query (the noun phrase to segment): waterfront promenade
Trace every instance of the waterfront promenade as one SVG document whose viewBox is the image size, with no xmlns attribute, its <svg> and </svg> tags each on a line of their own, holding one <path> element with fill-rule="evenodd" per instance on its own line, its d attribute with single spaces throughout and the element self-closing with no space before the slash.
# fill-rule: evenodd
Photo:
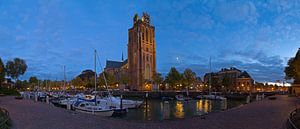
<svg viewBox="0 0 300 129">
<path fill-rule="evenodd" d="M 284 125 L 289 114 L 289 112 L 293 110 L 298 102 L 297 98 L 284 96 L 277 96 L 277 100 L 271 100 L 265 99 L 261 101 L 255 102 L 222 112 L 212 113 L 208 114 L 204 120 L 199 117 L 175 120 L 169 120 L 158 122 L 143 122 L 129 121 L 112 118 L 106 118 L 87 114 L 83 114 L 52 106 L 39 102 L 35 102 L 31 100 L 15 100 L 14 97 L 0 97 L 0 106 L 6 109 L 10 112 L 10 116 L 13 122 L 13 129 L 135 129 L 133 128 L 142 129 L 284 129 Z"/>
</svg>

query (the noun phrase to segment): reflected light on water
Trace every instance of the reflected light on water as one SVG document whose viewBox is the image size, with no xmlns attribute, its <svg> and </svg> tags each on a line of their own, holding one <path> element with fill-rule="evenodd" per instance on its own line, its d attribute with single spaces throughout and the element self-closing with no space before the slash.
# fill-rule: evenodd
<svg viewBox="0 0 300 129">
<path fill-rule="evenodd" d="M 176 104 L 175 110 L 176 108 L 175 113 L 175 117 L 178 118 L 184 118 L 184 113 L 185 115 L 184 110 L 184 106 L 182 102 L 181 101 L 177 101 Z"/>
<path fill-rule="evenodd" d="M 151 103 L 148 103 L 143 106 L 144 119 L 149 120 L 151 120 L 151 110 L 150 106 L 151 108 Z"/>
<path fill-rule="evenodd" d="M 196 102 L 196 111 L 199 112 L 203 112 L 207 113 L 207 112 L 211 111 L 211 106 L 212 108 L 211 103 L 211 101 L 207 100 L 200 100 Z"/>
</svg>

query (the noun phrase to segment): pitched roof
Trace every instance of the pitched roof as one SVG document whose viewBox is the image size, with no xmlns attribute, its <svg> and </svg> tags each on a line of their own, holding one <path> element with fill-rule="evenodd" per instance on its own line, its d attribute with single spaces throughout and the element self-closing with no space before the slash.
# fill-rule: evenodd
<svg viewBox="0 0 300 129">
<path fill-rule="evenodd" d="M 126 58 L 126 60 L 122 62 L 118 61 L 114 61 L 108 60 L 106 62 L 106 68 L 120 68 L 124 65 L 127 64 L 128 60 Z"/>
<path fill-rule="evenodd" d="M 245 71 L 241 73 L 238 78 L 251 78 L 251 76 Z"/>
</svg>

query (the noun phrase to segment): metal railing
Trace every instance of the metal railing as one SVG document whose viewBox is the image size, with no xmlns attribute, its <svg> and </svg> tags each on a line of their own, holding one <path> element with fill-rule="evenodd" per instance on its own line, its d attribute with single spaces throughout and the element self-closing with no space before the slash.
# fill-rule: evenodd
<svg viewBox="0 0 300 129">
<path fill-rule="evenodd" d="M 10 129 L 10 125 L 9 122 L 10 120 L 9 113 L 6 109 L 0 108 L 0 117 L 3 117 L 1 118 L 0 118 L 1 122 L 0 120 L 0 129 Z"/>
<path fill-rule="evenodd" d="M 295 120 L 300 119 L 300 114 L 297 118 L 296 114 L 297 115 L 296 113 L 300 111 L 300 109 L 296 109 L 294 110 L 290 113 L 290 114 L 288 119 L 286 123 L 286 128 L 289 129 L 298 129 L 296 125 L 295 124 Z"/>
</svg>

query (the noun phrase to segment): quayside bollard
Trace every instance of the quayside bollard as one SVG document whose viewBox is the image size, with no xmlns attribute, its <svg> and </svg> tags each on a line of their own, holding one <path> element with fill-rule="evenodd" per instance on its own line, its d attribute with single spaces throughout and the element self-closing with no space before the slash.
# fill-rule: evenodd
<svg viewBox="0 0 300 129">
<path fill-rule="evenodd" d="M 47 94 L 46 99 L 46 104 L 49 104 L 49 96 Z"/>
<path fill-rule="evenodd" d="M 262 94 L 262 99 L 266 98 L 265 97 L 265 96 L 266 95 Z"/>
<path fill-rule="evenodd" d="M 70 110 L 71 110 L 70 98 L 68 98 L 67 101 L 67 109 Z"/>
<path fill-rule="evenodd" d="M 148 107 L 148 93 L 146 93 L 145 97 L 146 101 L 145 99 L 146 103 L 146 110 Z"/>
<path fill-rule="evenodd" d="M 28 95 L 28 99 L 31 99 L 31 95 L 29 93 Z"/>
<path fill-rule="evenodd" d="M 148 94 L 147 92 L 145 96 L 146 100 L 145 99 L 146 103 L 146 109 L 145 113 L 147 114 L 145 114 L 147 118 L 148 116 Z"/>
<path fill-rule="evenodd" d="M 163 108 L 163 119 L 169 119 L 170 117 L 170 106 L 168 101 L 164 101 Z"/>
<path fill-rule="evenodd" d="M 38 101 L 38 97 L 36 93 L 34 95 L 36 103 Z"/>
<path fill-rule="evenodd" d="M 259 95 L 257 93 L 256 97 L 256 101 L 260 100 L 259 99 Z"/>
<path fill-rule="evenodd" d="M 123 99 L 123 95 L 121 93 L 120 100 L 120 109 L 122 110 L 123 109 L 123 105 L 122 101 Z"/>
<path fill-rule="evenodd" d="M 246 101 L 247 104 L 250 103 L 250 96 L 248 94 Z"/>
<path fill-rule="evenodd" d="M 223 99 L 225 100 L 222 100 L 222 105 L 221 109 L 224 110 L 228 109 L 227 108 L 227 99 Z"/>
</svg>

